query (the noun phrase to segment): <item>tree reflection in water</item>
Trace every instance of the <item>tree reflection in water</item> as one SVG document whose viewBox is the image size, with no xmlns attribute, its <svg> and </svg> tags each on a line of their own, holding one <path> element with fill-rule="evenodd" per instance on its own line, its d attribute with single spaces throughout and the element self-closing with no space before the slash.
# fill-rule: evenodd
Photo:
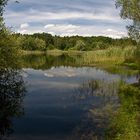
<svg viewBox="0 0 140 140">
<path fill-rule="evenodd" d="M 82 120 L 81 125 L 80 125 L 74 130 L 72 138 L 70 138 L 71 140 L 76 138 L 82 140 L 101 140 L 105 138 L 105 134 L 111 118 L 116 111 L 119 106 L 118 92 L 120 83 L 120 81 L 114 81 L 96 80 L 92 80 L 82 84 L 78 89 L 76 89 L 74 96 L 75 99 L 84 103 L 85 106 L 87 100 L 90 104 L 87 104 L 87 113 L 84 119 Z"/>
<path fill-rule="evenodd" d="M 22 115 L 24 111 L 23 110 L 22 103 L 25 92 L 25 89 L 24 82 L 21 75 L 20 76 L 20 71 L 15 70 L 8 68 L 10 69 L 0 69 L 0 140 L 4 139 L 13 132 L 12 125 L 12 120 L 14 117 L 18 117 Z"/>
<path fill-rule="evenodd" d="M 140 89 L 140 57 L 139 56 L 135 58 L 136 63 L 138 67 L 139 71 L 137 75 L 138 82 L 133 85 L 136 86 Z"/>
</svg>

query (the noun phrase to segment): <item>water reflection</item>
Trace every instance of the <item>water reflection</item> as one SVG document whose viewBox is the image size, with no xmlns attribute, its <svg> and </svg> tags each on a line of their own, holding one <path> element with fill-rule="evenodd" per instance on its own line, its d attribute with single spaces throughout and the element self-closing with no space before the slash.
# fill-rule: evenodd
<svg viewBox="0 0 140 140">
<path fill-rule="evenodd" d="M 23 68 L 27 68 L 40 69 L 44 70 L 46 69 L 50 69 L 53 65 L 54 67 L 63 66 L 74 66 L 78 67 L 83 64 L 82 63 L 82 62 L 78 60 L 81 60 L 81 55 L 65 55 L 65 54 L 57 56 L 50 55 L 40 54 L 42 55 L 37 55 L 31 54 L 33 55 L 24 55 L 21 57 L 22 63 Z"/>
<path fill-rule="evenodd" d="M 73 137 L 70 139 L 74 139 L 75 137 L 80 140 L 91 140 L 95 139 L 100 140 L 105 139 L 105 136 L 106 130 L 108 127 L 110 123 L 111 116 L 115 113 L 116 110 L 119 106 L 119 101 L 118 96 L 117 94 L 119 89 L 120 81 L 116 80 L 117 81 L 96 80 L 90 80 L 92 81 L 85 82 L 80 85 L 80 87 L 75 90 L 74 98 L 77 100 L 82 100 L 82 102 L 86 101 L 89 103 L 87 109 L 88 109 L 86 114 L 82 121 L 80 125 L 76 127 L 73 133 Z"/>
<path fill-rule="evenodd" d="M 135 60 L 137 64 L 139 71 L 137 75 L 138 82 L 134 85 L 137 86 L 140 90 L 140 57 L 136 57 Z"/>
<path fill-rule="evenodd" d="M 112 140 L 116 139 L 121 140 L 136 140 L 140 138 L 139 132 L 140 130 L 139 122 L 140 98 L 140 91 L 138 88 L 134 87 L 134 84 L 127 84 L 122 81 L 111 81 L 109 82 L 105 80 L 90 80 L 92 81 L 82 83 L 78 89 L 77 87 L 75 94 L 75 98 L 78 100 L 87 101 L 91 101 L 90 107 L 87 108 L 89 109 L 87 112 L 80 125 L 75 128 L 73 132 L 73 136 L 69 139 L 72 140 L 76 138 L 80 140 L 103 140 L 105 139 Z"/>
<path fill-rule="evenodd" d="M 29 68 L 45 70 L 50 69 L 53 67 L 61 67 L 59 66 L 69 67 L 69 66 L 78 68 L 79 67 L 87 66 L 87 67 L 95 65 L 93 64 L 90 65 L 87 61 L 87 63 L 84 61 L 86 61 L 83 55 L 81 54 L 77 55 L 73 55 L 63 54 L 58 56 L 52 55 L 43 54 L 39 55 L 32 54 L 30 55 L 24 55 L 20 58 L 22 63 L 22 67 L 25 68 Z M 138 71 L 136 70 L 132 70 L 125 68 L 127 67 L 115 66 L 101 66 L 101 65 L 97 67 L 97 64 L 96 67 L 97 68 L 105 69 L 108 72 L 114 74 L 120 74 L 120 75 L 129 77 L 130 76 L 136 75 Z"/>
<path fill-rule="evenodd" d="M 82 58 L 80 55 L 78 56 L 60 55 L 62 56 L 34 55 L 22 56 L 22 66 L 24 70 L 21 77 L 21 73 L 16 70 L 0 70 L 0 89 L 1 93 L 0 100 L 0 135 L 2 140 L 13 132 L 13 126 L 12 122 L 14 122 L 14 128 L 15 132 L 10 139 L 18 140 L 21 139 L 32 140 L 36 139 L 63 140 L 91 140 L 96 139 L 100 140 L 105 139 L 106 135 L 106 131 L 111 123 L 113 119 L 112 118 L 119 110 L 117 109 L 121 108 L 121 99 L 118 95 L 121 83 L 120 80 L 122 80 L 130 84 L 137 82 L 136 77 L 136 73 L 129 71 L 125 68 L 120 70 L 118 75 L 117 70 L 119 68 L 114 68 L 106 70 L 101 69 L 93 67 L 83 67 L 82 62 Z M 22 104 L 24 98 L 24 108 L 26 112 L 21 119 L 12 119 L 21 116 L 24 112 Z M 28 82 L 26 98 L 24 96 L 25 92 L 25 88 L 24 81 Z M 22 76 L 25 78 L 23 82 Z"/>
<path fill-rule="evenodd" d="M 8 68 L 10 69 L 1 69 L 0 72 L 0 140 L 4 139 L 8 136 L 13 133 L 12 122 L 13 118 L 21 116 L 24 112 L 22 104 L 25 91 L 24 80 L 23 82 L 22 76 L 21 76 L 19 71 L 15 70 Z"/>
</svg>

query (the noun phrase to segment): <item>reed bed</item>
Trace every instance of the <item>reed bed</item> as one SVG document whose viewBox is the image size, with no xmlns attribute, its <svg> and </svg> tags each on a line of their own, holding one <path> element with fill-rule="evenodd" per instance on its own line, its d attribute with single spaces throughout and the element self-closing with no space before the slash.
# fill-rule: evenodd
<svg viewBox="0 0 140 140">
<path fill-rule="evenodd" d="M 121 48 L 117 48 L 113 47 L 115 48 L 111 47 L 113 48 L 109 48 L 105 50 L 99 50 L 87 52 L 84 53 L 83 58 L 83 63 L 86 64 L 102 63 L 108 63 L 113 64 L 111 63 L 115 64 L 113 63 L 117 64 L 120 64 L 124 62 L 126 58 L 130 57 L 134 55 L 135 51 L 134 47 Z"/>
</svg>

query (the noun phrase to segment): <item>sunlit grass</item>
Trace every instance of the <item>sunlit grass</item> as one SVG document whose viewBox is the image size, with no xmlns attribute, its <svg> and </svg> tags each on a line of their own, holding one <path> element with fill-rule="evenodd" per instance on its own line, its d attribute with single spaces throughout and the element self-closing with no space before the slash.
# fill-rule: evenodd
<svg viewBox="0 0 140 140">
<path fill-rule="evenodd" d="M 140 132 L 139 119 L 140 115 L 139 111 L 140 107 L 139 105 L 140 101 L 140 90 L 137 88 L 131 85 L 127 85 L 123 84 L 120 89 L 119 94 L 120 106 L 117 111 L 112 117 L 112 121 L 110 125 L 109 129 L 107 132 L 107 140 L 139 140 L 140 138 Z"/>
<path fill-rule="evenodd" d="M 65 51 L 57 49 L 53 49 L 55 50 L 47 50 L 47 52 L 45 52 L 49 55 L 51 55 L 58 56 L 63 54 L 72 55 L 76 55 L 85 53 L 81 51 L 71 50 Z"/>
<path fill-rule="evenodd" d="M 64 54 L 71 55 L 80 55 L 78 54 L 82 55 L 82 59 L 79 60 L 83 62 L 81 63 L 84 65 L 94 65 L 98 63 L 105 64 L 120 64 L 124 62 L 125 62 L 126 59 L 130 57 L 133 57 L 135 53 L 136 48 L 134 46 L 132 47 L 123 48 L 119 47 L 121 48 L 115 47 L 111 47 L 107 49 L 102 50 L 88 51 L 80 51 L 74 50 L 64 51 L 56 49 L 52 50 L 48 50 L 46 51 L 47 55 L 59 56 Z M 36 51 L 22 51 L 24 55 L 25 54 L 40 54 L 44 52 Z"/>
<path fill-rule="evenodd" d="M 133 56 L 134 55 L 134 51 L 135 49 L 131 47 L 125 48 L 124 49 L 120 48 L 112 48 L 114 47 L 103 50 L 99 50 L 87 52 L 86 51 L 83 57 L 83 62 L 88 64 L 101 63 L 119 64 L 123 63 L 127 57 Z"/>
<path fill-rule="evenodd" d="M 43 51 L 37 51 L 39 50 L 34 51 L 30 51 L 20 50 L 20 54 L 23 55 L 28 55 L 32 54 L 31 55 L 33 54 L 38 55 L 46 53 Z"/>
</svg>

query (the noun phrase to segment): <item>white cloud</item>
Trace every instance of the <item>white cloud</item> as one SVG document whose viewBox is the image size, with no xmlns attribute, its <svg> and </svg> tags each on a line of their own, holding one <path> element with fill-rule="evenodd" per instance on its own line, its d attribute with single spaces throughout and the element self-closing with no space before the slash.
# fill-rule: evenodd
<svg viewBox="0 0 140 140">
<path fill-rule="evenodd" d="M 117 38 L 126 37 L 127 35 L 127 33 L 125 32 L 120 31 L 113 29 L 109 29 L 111 28 L 105 30 L 101 33 L 105 36 L 112 37 L 113 38 Z"/>
<path fill-rule="evenodd" d="M 54 36 L 55 34 L 55 32 L 46 32 Z"/>
<path fill-rule="evenodd" d="M 67 32 L 71 33 L 75 32 L 75 29 L 71 29 L 67 30 Z"/>
<path fill-rule="evenodd" d="M 99 36 L 105 36 L 114 38 L 118 38 L 125 37 L 127 36 L 127 32 L 123 31 L 122 32 L 119 28 L 118 30 L 114 28 L 110 28 L 106 29 L 105 27 L 95 26 L 78 26 L 70 24 L 64 24 L 60 25 L 57 25 L 53 26 L 46 30 L 46 32 L 52 31 L 54 35 L 55 32 L 56 35 L 65 36 L 72 36 L 76 35 L 89 36 L 94 36 L 92 35 Z"/>
<path fill-rule="evenodd" d="M 21 29 L 16 31 L 18 32 L 16 33 L 26 34 L 27 32 L 27 30 L 22 29 L 24 30 Z"/>
<path fill-rule="evenodd" d="M 10 23 L 10 26 L 14 25 L 17 29 L 19 33 L 18 25 L 20 24 L 20 26 L 21 33 L 25 32 L 27 33 L 44 32 L 48 32 L 52 34 L 64 36 L 67 35 L 69 36 L 74 35 L 92 36 L 96 35 L 102 35 L 111 37 L 115 38 L 119 38 L 125 36 L 126 36 L 125 22 L 124 24 L 118 15 L 118 17 L 116 17 L 110 14 L 112 13 L 105 12 L 101 14 L 97 13 L 98 14 L 83 12 L 83 13 L 72 11 L 74 12 L 46 12 L 41 11 L 41 12 L 34 9 L 29 9 L 28 11 L 19 13 L 10 11 L 6 14 L 6 23 Z M 49 23 L 44 26 L 45 25 L 37 25 L 33 27 L 31 25 L 29 30 L 28 28 L 29 26 L 28 22 L 39 23 Z M 80 20 L 85 20 L 88 24 L 88 20 L 90 20 L 90 22 L 93 22 L 93 25 L 80 24 Z M 78 25 L 70 24 L 69 25 L 69 20 L 74 20 L 79 22 L 79 24 Z M 67 20 L 67 24 L 62 22 L 63 20 Z M 109 24 L 106 23 L 105 25 L 100 23 L 104 23 L 105 22 L 109 22 Z M 99 21 L 99 25 L 98 23 L 94 24 L 95 21 Z M 26 30 L 28 31 L 25 31 L 21 30 L 22 29 Z M 123 26 L 120 25 L 122 22 Z"/>
<path fill-rule="evenodd" d="M 81 27 L 79 26 L 78 26 L 70 24 L 55 24 L 57 25 L 51 24 L 47 24 L 49 25 L 45 25 L 44 28 L 48 30 L 57 31 L 63 31 L 68 32 L 66 31 L 70 32 L 73 32 L 77 29 Z"/>
<path fill-rule="evenodd" d="M 43 27 L 47 29 L 54 27 L 56 25 L 52 24 L 48 24 Z"/>
<path fill-rule="evenodd" d="M 68 36 L 73 35 L 77 35 L 78 33 L 79 28 L 80 30 L 80 26 L 78 26 L 71 24 L 48 24 L 44 26 L 46 32 L 53 34 L 51 35 L 56 35 L 54 34 L 63 36 L 66 35 Z"/>
<path fill-rule="evenodd" d="M 76 19 L 93 20 L 98 20 L 107 21 L 115 23 L 116 22 L 120 22 L 121 20 L 119 16 L 115 16 L 110 13 L 106 12 L 102 13 L 95 13 L 83 12 L 83 13 L 75 11 L 73 12 L 65 12 L 67 11 L 61 12 L 52 12 L 40 11 L 31 9 L 25 12 L 19 13 L 11 11 L 7 11 L 6 18 L 7 19 L 11 19 L 16 18 L 21 20 L 18 21 L 22 22 L 20 21 L 33 22 L 44 22 L 50 20 L 63 20 Z M 15 22 L 14 20 L 13 22 Z"/>
<path fill-rule="evenodd" d="M 33 27 L 31 26 L 30 28 L 26 29 L 20 29 L 17 31 L 18 33 L 27 34 L 32 34 L 37 32 L 40 33 L 45 32 L 49 33 L 53 35 L 68 36 L 73 36 L 77 35 L 86 36 L 105 36 L 114 38 L 118 38 L 125 37 L 127 36 L 127 32 L 125 31 L 121 31 L 121 29 L 111 28 L 102 27 L 98 26 L 78 26 L 70 24 L 52 24 L 54 26 L 50 26 L 51 24 L 48 24 L 44 26 Z M 44 27 L 48 26 L 47 27 L 47 28 Z"/>
<path fill-rule="evenodd" d="M 110 32 L 114 31 L 112 30 L 114 29 L 110 29 L 110 28 L 105 31 Z"/>
<path fill-rule="evenodd" d="M 19 26 L 21 27 L 19 28 L 24 29 L 29 27 L 29 24 L 28 23 L 24 23 Z"/>
<path fill-rule="evenodd" d="M 39 28 L 40 29 L 36 28 L 37 29 L 33 28 L 29 28 L 31 29 L 19 29 L 16 31 L 15 32 L 23 34 L 30 34 L 39 33 L 43 33 L 44 31 Z"/>
<path fill-rule="evenodd" d="M 46 32 L 50 33 L 54 35 L 59 35 L 63 36 L 67 35 L 69 36 L 74 35 L 91 36 L 95 36 L 102 35 L 111 37 L 115 38 L 119 38 L 125 36 L 127 31 L 126 32 L 125 26 L 129 24 L 128 21 L 124 22 L 120 17 L 119 13 L 120 11 L 115 8 L 115 1 L 113 0 L 104 0 L 106 1 L 100 0 L 42 0 L 38 1 L 32 0 L 21 0 L 21 4 L 17 5 L 17 7 L 13 5 L 14 0 L 10 0 L 4 15 L 5 19 L 6 26 L 13 27 L 13 30 L 23 33 L 27 33 L 31 34 L 37 32 Z M 19 7 L 24 7 L 20 9 L 19 8 Z M 29 25 L 28 23 L 30 23 L 30 27 Z"/>
</svg>

